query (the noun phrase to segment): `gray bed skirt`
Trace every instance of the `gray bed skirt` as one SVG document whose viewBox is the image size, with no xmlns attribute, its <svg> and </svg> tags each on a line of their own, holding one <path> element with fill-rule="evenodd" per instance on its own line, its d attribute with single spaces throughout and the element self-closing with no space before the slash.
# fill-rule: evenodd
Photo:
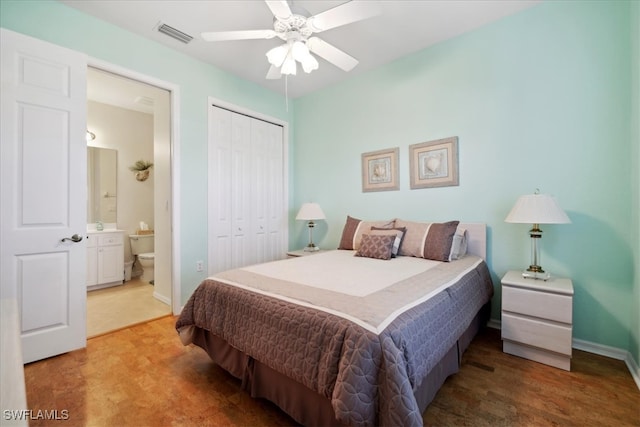
<svg viewBox="0 0 640 427">
<path fill-rule="evenodd" d="M 195 327 L 192 343 L 204 349 L 214 362 L 242 381 L 242 386 L 253 398 L 263 398 L 273 402 L 296 421 L 305 426 L 327 426 L 340 425 L 335 416 L 330 400 L 300 383 L 289 378 L 231 346 L 223 339 L 203 329 Z M 435 397 L 437 392 L 449 376 L 458 372 L 461 364 L 462 355 L 480 329 L 486 325 L 490 314 L 490 301 L 480 310 L 471 323 L 445 355 L 433 368 L 426 378 L 414 393 L 422 413 Z"/>
</svg>

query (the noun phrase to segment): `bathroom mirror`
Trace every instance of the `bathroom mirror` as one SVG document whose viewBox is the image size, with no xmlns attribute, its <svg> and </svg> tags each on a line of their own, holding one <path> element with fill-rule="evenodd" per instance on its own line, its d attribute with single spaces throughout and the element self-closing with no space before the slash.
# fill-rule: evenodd
<svg viewBox="0 0 640 427">
<path fill-rule="evenodd" d="M 87 202 L 87 219 L 88 223 L 95 223 L 98 221 L 105 223 L 117 223 L 117 150 L 94 147 L 87 147 L 87 169 L 88 173 L 87 180 L 88 185 Z"/>
</svg>

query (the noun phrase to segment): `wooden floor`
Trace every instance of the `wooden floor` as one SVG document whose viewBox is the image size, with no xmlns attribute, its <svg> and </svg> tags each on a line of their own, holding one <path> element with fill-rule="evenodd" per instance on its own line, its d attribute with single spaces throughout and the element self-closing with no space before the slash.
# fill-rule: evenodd
<svg viewBox="0 0 640 427">
<path fill-rule="evenodd" d="M 182 347 L 174 328 L 175 317 L 167 317 L 90 339 L 85 349 L 30 364 L 25 367 L 28 407 L 33 410 L 67 410 L 69 419 L 61 421 L 31 420 L 31 426 L 234 426 L 288 426 L 296 423 L 269 402 L 253 399 L 241 390 L 239 382 L 211 362 L 207 355 L 199 347 Z M 454 426 L 640 426 L 640 392 L 623 362 L 575 350 L 571 373 L 501 353 L 500 331 L 487 329 L 476 338 L 465 355 L 461 371 L 448 379 L 424 415 L 425 425 Z"/>
</svg>

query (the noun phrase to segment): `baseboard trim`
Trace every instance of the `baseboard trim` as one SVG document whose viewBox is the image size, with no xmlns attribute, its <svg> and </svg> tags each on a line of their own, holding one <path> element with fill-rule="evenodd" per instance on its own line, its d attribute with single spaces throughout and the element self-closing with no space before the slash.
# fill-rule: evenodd
<svg viewBox="0 0 640 427">
<path fill-rule="evenodd" d="M 625 350 L 592 342 L 574 338 L 572 342 L 572 347 L 576 349 L 592 353 L 611 358 L 618 360 L 625 360 L 629 352 Z"/>
<path fill-rule="evenodd" d="M 615 359 L 624 361 L 631 375 L 639 390 L 640 390 L 640 368 L 629 351 L 584 340 L 574 338 L 572 341 L 572 348 Z M 496 329 L 501 329 L 501 320 L 491 318 L 486 326 Z"/>
<path fill-rule="evenodd" d="M 630 352 L 626 350 L 578 339 L 573 339 L 572 347 L 576 349 L 615 359 L 624 361 L 628 368 L 639 390 L 640 390 L 640 368 L 633 358 Z"/>
<path fill-rule="evenodd" d="M 171 300 L 168 298 L 156 292 L 154 292 L 153 295 L 153 297 L 162 302 L 170 306 L 171 308 Z"/>
<path fill-rule="evenodd" d="M 487 326 L 491 328 L 500 330 L 501 328 L 501 321 L 496 319 L 490 319 L 487 324 Z"/>
</svg>

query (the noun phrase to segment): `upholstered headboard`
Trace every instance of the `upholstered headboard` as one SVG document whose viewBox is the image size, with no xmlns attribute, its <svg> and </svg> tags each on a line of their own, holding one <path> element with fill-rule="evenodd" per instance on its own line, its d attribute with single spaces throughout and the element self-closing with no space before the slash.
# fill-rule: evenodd
<svg viewBox="0 0 640 427">
<path fill-rule="evenodd" d="M 486 260 L 486 223 L 465 223 L 461 222 L 459 225 L 467 230 L 467 253 L 469 253 L 480 257 Z"/>
</svg>

